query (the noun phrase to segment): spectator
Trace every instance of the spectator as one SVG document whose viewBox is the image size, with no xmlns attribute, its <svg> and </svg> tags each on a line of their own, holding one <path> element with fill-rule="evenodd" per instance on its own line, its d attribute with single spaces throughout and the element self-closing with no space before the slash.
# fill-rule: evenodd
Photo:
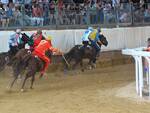
<svg viewBox="0 0 150 113">
<path fill-rule="evenodd" d="M 45 3 L 43 5 L 43 12 L 44 24 L 47 25 L 49 24 L 49 5 Z"/>
<path fill-rule="evenodd" d="M 112 5 L 113 7 L 117 7 L 118 8 L 120 4 L 120 0 L 112 0 Z"/>
<path fill-rule="evenodd" d="M 124 23 L 130 22 L 130 17 L 128 16 L 130 16 L 129 12 L 122 12 L 122 13 L 119 19 L 119 22 Z"/>
<path fill-rule="evenodd" d="M 87 4 L 84 4 L 82 11 L 81 11 L 83 19 L 82 18 L 83 23 L 82 21 L 83 24 L 88 24 L 88 14 L 87 10 L 88 8 Z"/>
<path fill-rule="evenodd" d="M 2 12 L 0 13 L 2 13 L 1 18 L 2 23 L 2 27 L 8 27 L 9 21 L 9 15 L 8 11 L 9 13 L 8 9 L 9 10 L 6 4 L 4 4 L 2 8 Z"/>
<path fill-rule="evenodd" d="M 20 4 L 24 2 L 24 0 L 13 0 L 13 3 L 18 4 Z M 25 1 L 26 1 L 27 0 L 25 0 Z"/>
<path fill-rule="evenodd" d="M 60 24 L 63 24 L 62 14 L 63 8 L 63 1 L 62 0 L 58 0 L 58 6 L 57 4 L 58 8 L 58 19 Z"/>
<path fill-rule="evenodd" d="M 145 22 L 150 22 L 150 8 L 149 8 L 145 10 L 144 14 L 144 18 Z"/>
<path fill-rule="evenodd" d="M 91 24 L 96 24 L 96 4 L 95 0 L 91 0 L 90 3 L 90 15 L 91 19 L 90 20 Z"/>
<path fill-rule="evenodd" d="M 96 23 L 98 23 L 98 19 L 100 19 L 100 23 L 103 23 L 104 22 L 104 18 L 103 7 L 104 7 L 102 3 L 102 1 L 98 0 L 100 1 L 97 0 L 96 7 Z"/>
<path fill-rule="evenodd" d="M 24 4 L 28 4 L 32 3 L 32 0 L 24 0 Z"/>
<path fill-rule="evenodd" d="M 8 4 L 9 2 L 9 0 L 0 0 L 1 3 L 4 4 Z"/>
<path fill-rule="evenodd" d="M 32 14 L 33 20 L 32 21 L 33 25 L 39 25 L 43 26 L 43 10 L 42 6 L 40 6 L 43 4 L 39 5 L 40 4 L 36 4 L 32 6 Z"/>
<path fill-rule="evenodd" d="M 134 22 L 143 22 L 144 18 L 144 8 L 143 8 L 136 10 L 134 13 Z"/>
<path fill-rule="evenodd" d="M 50 3 L 50 7 L 49 5 L 50 9 L 50 24 L 54 24 L 56 20 L 55 9 L 55 4 L 54 0 L 52 0 Z"/>
<path fill-rule="evenodd" d="M 15 25 L 20 26 L 20 25 L 23 26 L 23 15 L 20 10 L 21 10 L 21 7 L 19 6 L 15 6 L 14 16 L 15 20 Z"/>
<path fill-rule="evenodd" d="M 109 3 L 105 3 L 103 10 L 104 12 L 104 19 L 106 23 L 109 23 L 115 18 L 113 14 L 111 4 Z"/>
<path fill-rule="evenodd" d="M 32 15 L 31 6 L 30 4 L 25 4 L 24 11 L 24 18 L 23 19 L 25 27 L 26 26 L 31 25 L 31 19 Z"/>
<path fill-rule="evenodd" d="M 29 4 L 25 4 L 24 10 L 25 14 L 26 15 L 30 17 L 32 16 L 32 12 L 31 9 L 32 11 L 32 6 Z"/>
</svg>

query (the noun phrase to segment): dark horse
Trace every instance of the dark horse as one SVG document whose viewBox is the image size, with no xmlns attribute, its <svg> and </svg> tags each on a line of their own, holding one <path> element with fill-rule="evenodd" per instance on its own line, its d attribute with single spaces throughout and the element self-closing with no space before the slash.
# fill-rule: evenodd
<svg viewBox="0 0 150 113">
<path fill-rule="evenodd" d="M 22 43 L 18 45 L 18 49 L 17 50 L 13 55 L 11 51 L 10 53 L 10 50 L 7 52 L 0 53 L 0 73 L 3 69 L 4 71 L 4 69 L 7 64 L 10 66 L 13 61 L 13 58 L 20 49 L 25 48 L 25 44 L 28 44 L 26 43 L 31 42 L 31 39 L 24 33 L 22 33 L 22 39 L 21 37 Z"/>
<path fill-rule="evenodd" d="M 82 48 L 81 50 L 82 46 L 82 45 L 75 45 L 69 52 L 64 55 L 65 59 L 67 62 L 68 66 L 67 64 L 66 67 L 70 67 L 68 65 L 70 65 L 70 63 L 73 59 L 75 62 L 75 64 L 71 67 L 74 68 L 76 67 L 76 65 L 80 64 L 82 68 L 82 71 L 84 71 L 83 66 L 82 60 L 85 59 L 89 59 L 89 63 L 88 64 L 92 66 L 93 62 L 96 61 L 96 49 L 92 46 L 86 46 L 88 47 L 84 48 L 84 52 Z M 105 36 L 103 35 L 102 34 L 100 40 L 102 44 L 99 44 L 100 49 L 102 45 L 107 46 L 108 44 L 108 42 Z"/>
<path fill-rule="evenodd" d="M 10 86 L 11 89 L 13 86 L 13 85 L 17 79 L 20 74 L 25 71 L 25 76 L 21 89 L 21 91 L 24 91 L 24 87 L 27 79 L 30 77 L 32 77 L 31 80 L 31 84 L 30 88 L 32 89 L 34 80 L 35 78 L 35 74 L 40 71 L 42 70 L 40 69 L 42 69 L 44 65 L 44 61 L 39 58 L 40 57 L 35 56 L 28 52 L 26 51 L 28 50 L 23 49 L 21 50 L 17 53 L 15 57 L 16 57 L 16 59 L 13 64 L 12 69 L 13 67 L 13 74 L 14 78 L 11 83 Z M 47 51 L 46 54 L 50 59 L 51 57 L 51 52 L 49 51 Z"/>
</svg>

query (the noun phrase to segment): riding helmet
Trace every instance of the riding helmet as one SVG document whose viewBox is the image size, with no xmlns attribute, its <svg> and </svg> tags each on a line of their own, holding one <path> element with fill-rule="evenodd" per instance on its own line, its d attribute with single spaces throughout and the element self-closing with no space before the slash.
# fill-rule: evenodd
<svg viewBox="0 0 150 113">
<path fill-rule="evenodd" d="M 16 33 L 19 34 L 21 33 L 21 29 L 16 29 Z"/>
</svg>

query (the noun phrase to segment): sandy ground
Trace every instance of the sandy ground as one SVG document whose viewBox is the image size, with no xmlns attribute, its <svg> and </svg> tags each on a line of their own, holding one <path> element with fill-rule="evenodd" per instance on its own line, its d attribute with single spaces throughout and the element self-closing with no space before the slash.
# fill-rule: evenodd
<svg viewBox="0 0 150 113">
<path fill-rule="evenodd" d="M 7 87 L 12 77 L 10 75 L 10 71 L 7 70 L 1 73 L 0 74 L 0 113 L 150 113 L 150 104 L 149 100 L 142 99 L 136 95 L 135 89 L 134 76 L 135 78 L 134 71 L 134 64 L 127 64 L 129 65 L 124 65 L 105 68 L 93 70 L 89 70 L 83 73 L 78 71 L 76 72 L 69 72 L 67 76 L 63 72 L 49 73 L 43 78 L 39 79 L 37 75 L 33 90 L 28 89 L 30 80 L 26 85 L 27 90 L 24 93 L 20 92 L 20 87 L 21 83 L 19 82 L 16 83 L 12 91 L 10 92 L 7 91 Z"/>
</svg>

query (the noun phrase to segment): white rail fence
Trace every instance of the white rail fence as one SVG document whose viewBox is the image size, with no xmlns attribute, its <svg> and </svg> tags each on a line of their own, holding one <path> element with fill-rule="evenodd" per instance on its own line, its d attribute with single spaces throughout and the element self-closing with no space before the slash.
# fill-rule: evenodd
<svg viewBox="0 0 150 113">
<path fill-rule="evenodd" d="M 126 48 L 134 48 L 147 45 L 146 44 L 146 40 L 150 37 L 150 32 L 149 34 L 150 28 L 149 26 L 145 27 L 145 26 L 143 27 L 137 27 L 119 28 L 110 28 L 102 29 L 102 33 L 107 37 L 108 42 L 108 46 L 106 47 L 102 46 L 102 51 L 116 50 L 120 50 Z M 67 52 L 68 51 L 76 44 L 80 44 L 82 43 L 81 38 L 83 34 L 85 31 L 85 29 L 78 29 L 74 30 L 43 30 L 43 33 L 47 32 L 46 33 L 47 35 L 51 35 L 52 37 L 52 43 L 54 46 L 55 47 L 60 48 L 63 52 Z M 15 32 L 13 31 L 0 31 L 0 52 L 8 51 L 8 40 L 11 34 Z M 36 32 L 35 30 L 33 31 L 21 31 L 27 33 L 27 35 L 31 36 L 32 33 Z"/>
<path fill-rule="evenodd" d="M 139 47 L 141 48 L 128 49 L 124 49 L 122 50 L 122 54 L 134 56 L 133 57 L 135 61 L 135 69 L 136 73 L 135 71 L 136 85 L 136 91 L 139 96 L 140 94 L 140 97 L 143 97 L 143 92 L 146 85 L 146 89 L 148 90 L 148 94 L 150 97 L 150 52 L 144 51 L 142 50 L 146 47 Z M 145 62 L 148 64 L 147 66 L 145 63 Z M 147 70 L 144 69 L 147 68 Z"/>
</svg>

